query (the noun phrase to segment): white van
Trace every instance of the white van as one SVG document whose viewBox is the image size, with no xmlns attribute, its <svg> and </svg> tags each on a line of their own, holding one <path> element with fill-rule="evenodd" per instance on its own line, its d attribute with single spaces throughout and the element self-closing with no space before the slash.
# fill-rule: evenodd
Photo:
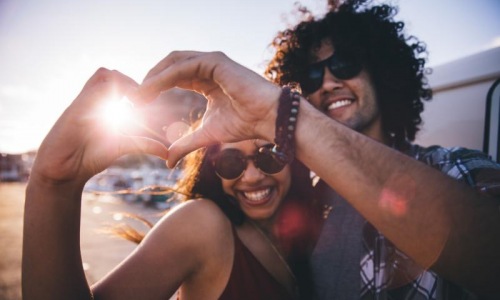
<svg viewBox="0 0 500 300">
<path fill-rule="evenodd" d="M 449 147 L 454 146 L 461 146 L 486 152 L 494 159 L 500 162 L 499 140 L 500 126 L 500 46 L 454 61 L 434 67 L 432 74 L 428 75 L 429 83 L 433 91 L 433 98 L 430 102 L 426 102 L 424 111 L 422 115 L 423 123 L 422 129 L 417 135 L 416 143 L 423 146 L 438 145 Z"/>
</svg>

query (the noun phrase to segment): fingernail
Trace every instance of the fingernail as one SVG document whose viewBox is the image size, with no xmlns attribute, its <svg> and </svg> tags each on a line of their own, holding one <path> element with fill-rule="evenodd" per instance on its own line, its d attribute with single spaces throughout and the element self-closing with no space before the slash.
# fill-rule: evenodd
<svg viewBox="0 0 500 300">
<path fill-rule="evenodd" d="M 178 160 L 174 163 L 176 164 L 172 164 L 172 160 L 168 159 L 167 161 L 167 165 L 170 169 L 174 169 L 180 167 L 181 163 L 180 165 L 180 160 Z"/>
</svg>

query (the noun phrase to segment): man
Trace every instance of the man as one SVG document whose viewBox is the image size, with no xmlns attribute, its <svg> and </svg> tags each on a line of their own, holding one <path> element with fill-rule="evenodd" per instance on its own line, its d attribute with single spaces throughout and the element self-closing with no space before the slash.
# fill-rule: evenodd
<svg viewBox="0 0 500 300">
<path fill-rule="evenodd" d="M 282 137 L 283 121 L 288 118 L 286 107 L 288 92 L 238 64 L 220 52 L 206 53 L 190 51 L 173 52 L 155 66 L 135 92 L 129 93 L 129 97 L 138 101 L 149 101 L 165 90 L 176 87 L 193 90 L 205 96 L 208 102 L 201 127 L 178 140 L 169 147 L 168 166 L 173 167 L 181 157 L 194 150 L 209 144 L 253 138 L 261 138 L 294 149 L 297 157 L 348 203 L 341 206 L 344 211 L 354 208 L 345 218 L 347 225 L 334 223 L 343 215 L 335 211 L 336 204 L 324 211 L 327 219 L 326 229 L 332 221 L 334 231 L 347 231 L 339 236 L 329 235 L 327 228 L 320 239 L 313 261 L 316 265 L 316 274 L 323 276 L 317 284 L 319 296 L 332 297 L 390 299 L 447 299 L 474 298 L 474 293 L 484 299 L 500 299 L 500 199 L 499 194 L 500 166 L 488 160 L 484 154 L 472 151 L 436 148 L 426 149 L 407 143 L 405 139 L 413 140 L 412 124 L 402 127 L 394 126 L 391 118 L 385 115 L 387 108 L 382 103 L 386 98 L 379 86 L 394 84 L 374 76 L 368 64 L 356 71 L 354 59 L 343 59 L 349 55 L 338 50 L 339 57 L 326 60 L 333 61 L 331 69 L 322 61 L 341 47 L 332 40 L 332 48 L 325 43 L 314 52 L 311 61 L 305 61 L 297 74 L 301 74 L 310 66 L 310 80 L 301 88 L 315 92 L 316 78 L 321 78 L 319 94 L 308 96 L 322 111 L 316 109 L 307 101 L 300 101 L 299 111 L 291 132 L 295 146 Z M 345 249 L 335 250 L 320 245 L 329 239 L 333 243 L 342 243 L 352 237 Z M 341 96 L 316 97 L 326 93 L 327 85 L 341 87 Z M 334 288 L 345 284 L 342 278 L 344 271 L 353 283 L 344 290 Z M 327 264 L 333 259 L 336 263 L 322 271 L 318 264 Z M 329 107 L 339 106 L 343 110 L 328 112 L 333 118 L 325 114 Z M 388 103 L 400 114 L 402 107 L 397 103 Z M 404 91 L 410 87 L 397 85 L 392 86 L 397 91 Z M 367 135 L 358 132 L 335 120 L 337 118 Z M 419 103 L 413 98 L 411 106 L 418 112 Z M 389 13 L 383 9 L 375 8 L 381 15 Z M 373 226 L 360 226 L 365 219 Z M 412 117 L 415 126 L 418 122 L 418 114 Z M 336 272 L 341 272 L 340 278 L 333 277 Z M 347 70 L 337 66 L 350 65 Z M 345 272 L 349 269 L 355 270 L 355 274 Z M 291 103 L 297 104 L 297 99 L 293 97 Z M 426 96 L 423 90 L 416 95 Z M 360 251 L 359 243 L 366 243 Z M 388 63 L 388 73 L 393 71 Z"/>
<path fill-rule="evenodd" d="M 278 34 L 273 43 L 276 53 L 266 72 L 267 77 L 281 86 L 293 82 L 300 84 L 303 94 L 314 107 L 336 121 L 379 142 L 404 153 L 478 189 L 487 189 L 500 181 L 499 168 L 481 153 L 463 149 L 446 149 L 438 147 L 423 148 L 408 142 L 413 141 L 421 123 L 422 101 L 431 99 L 431 90 L 426 84 L 424 63 L 425 46 L 415 38 L 409 38 L 403 32 L 404 24 L 393 19 L 397 9 L 388 5 L 370 6 L 362 1 L 349 1 L 343 4 L 330 3 L 330 12 L 320 19 L 309 18 L 296 26 Z M 315 296 L 319 299 L 470 299 L 474 296 L 465 289 L 445 279 L 433 270 L 423 271 L 433 265 L 417 265 L 384 236 L 383 228 L 379 232 L 355 209 L 332 189 L 326 189 L 324 193 L 325 203 L 325 225 L 312 256 L 313 281 L 315 285 Z M 419 192 L 413 184 L 413 173 L 396 175 L 388 180 L 404 188 L 380 206 L 388 205 L 395 215 L 407 214 L 406 203 L 401 199 Z M 424 232 L 433 229 L 421 228 Z"/>
</svg>

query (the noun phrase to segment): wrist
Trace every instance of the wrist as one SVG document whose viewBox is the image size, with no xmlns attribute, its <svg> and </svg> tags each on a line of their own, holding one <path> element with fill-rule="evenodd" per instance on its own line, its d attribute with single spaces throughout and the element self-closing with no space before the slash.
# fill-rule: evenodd
<svg viewBox="0 0 500 300">
<path fill-rule="evenodd" d="M 282 92 L 282 89 L 278 86 L 272 84 L 266 94 L 268 100 L 271 105 L 266 114 L 261 120 L 255 129 L 258 136 L 266 141 L 273 142 L 275 138 L 276 121 L 278 114 L 279 99 Z"/>
<path fill-rule="evenodd" d="M 296 132 L 301 94 L 289 86 L 282 87 L 282 90 L 279 99 L 279 103 L 275 125 L 275 135 L 274 142 L 275 146 L 272 150 L 276 158 L 280 160 L 283 163 L 288 163 L 292 162 L 295 156 L 295 132 Z"/>
<path fill-rule="evenodd" d="M 35 171 L 30 174 L 27 186 L 27 190 L 37 190 L 37 192 L 41 192 L 53 194 L 65 194 L 69 196 L 69 194 L 81 194 L 85 185 L 86 181 L 80 182 L 76 180 L 55 180 L 39 174 Z"/>
</svg>

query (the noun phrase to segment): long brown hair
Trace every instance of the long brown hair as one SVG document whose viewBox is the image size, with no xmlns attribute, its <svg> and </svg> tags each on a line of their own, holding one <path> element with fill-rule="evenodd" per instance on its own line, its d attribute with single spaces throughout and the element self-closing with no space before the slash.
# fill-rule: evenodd
<svg viewBox="0 0 500 300">
<path fill-rule="evenodd" d="M 319 234 L 322 222 L 321 209 L 310 180 L 310 172 L 300 161 L 296 160 L 290 164 L 291 174 L 291 186 L 280 206 L 273 231 L 281 249 L 285 252 L 290 266 L 298 281 L 301 299 L 308 299 L 311 294 L 312 280 L 310 275 L 309 258 Z M 224 192 L 221 179 L 216 175 L 212 160 L 220 149 L 220 145 L 213 145 L 195 151 L 187 155 L 182 161 L 182 175 L 176 184 L 174 189 L 182 201 L 199 198 L 205 198 L 216 203 L 235 226 L 241 225 L 246 217 L 240 208 L 237 200 Z M 143 240 L 144 234 L 127 225 L 114 229 L 114 234 L 139 244 Z M 135 219 L 145 222 L 147 221 L 137 216 L 131 216 Z"/>
<path fill-rule="evenodd" d="M 310 178 L 310 172 L 299 160 L 295 160 L 290 164 L 292 185 L 281 205 L 276 218 L 274 233 L 278 242 L 287 255 L 287 259 L 291 268 L 298 280 L 301 298 L 308 299 L 311 294 L 312 280 L 310 275 L 309 258 L 319 234 L 323 219 L 321 218 L 322 208 L 314 190 Z M 215 202 L 235 226 L 242 224 L 246 217 L 239 207 L 237 200 L 223 192 L 221 179 L 216 175 L 212 161 L 213 157 L 220 151 L 220 145 L 213 145 L 188 154 L 183 163 L 184 176 L 178 183 L 178 188 L 186 198 L 203 197 Z"/>
</svg>

